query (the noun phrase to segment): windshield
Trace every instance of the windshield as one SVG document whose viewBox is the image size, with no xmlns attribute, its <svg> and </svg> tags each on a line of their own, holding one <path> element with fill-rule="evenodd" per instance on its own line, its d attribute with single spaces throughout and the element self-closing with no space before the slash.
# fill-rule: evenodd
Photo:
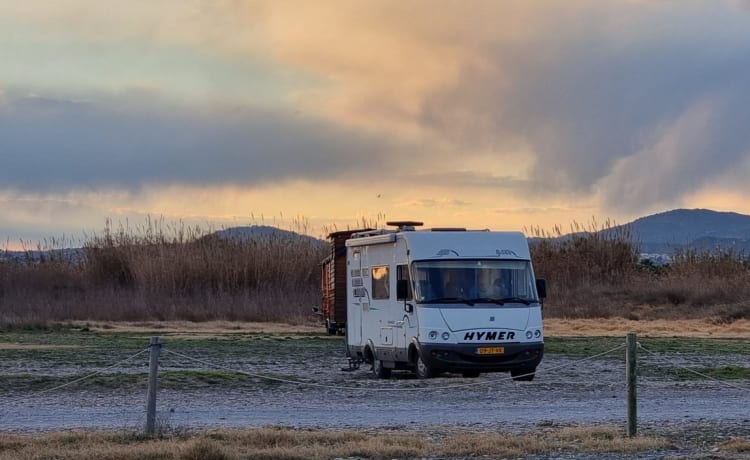
<svg viewBox="0 0 750 460">
<path fill-rule="evenodd" d="M 479 303 L 492 303 L 500 305 L 507 303 L 528 303 L 537 301 L 531 266 L 528 261 L 506 260 L 445 260 L 441 261 L 422 261 L 413 263 L 412 272 L 417 303 L 460 303 L 468 305 Z"/>
</svg>

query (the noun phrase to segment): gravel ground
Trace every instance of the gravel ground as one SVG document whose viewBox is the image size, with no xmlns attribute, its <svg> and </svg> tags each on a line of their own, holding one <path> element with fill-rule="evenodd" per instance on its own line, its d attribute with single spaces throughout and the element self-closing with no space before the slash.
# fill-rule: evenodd
<svg viewBox="0 0 750 460">
<path fill-rule="evenodd" d="M 452 374 L 422 382 L 405 372 L 395 372 L 391 380 L 376 380 L 365 367 L 352 373 L 339 370 L 347 363 L 336 344 L 323 343 L 303 355 L 273 354 L 263 357 L 226 356 L 226 360 L 201 350 L 179 350 L 182 354 L 228 368 L 299 379 L 316 385 L 269 382 L 254 378 L 238 384 L 204 385 L 193 388 L 163 388 L 158 395 L 158 418 L 160 426 L 171 429 L 276 425 L 340 429 L 384 429 L 429 430 L 439 427 L 456 427 L 478 431 L 497 430 L 519 432 L 563 425 L 625 424 L 626 414 L 623 353 L 584 361 L 555 355 L 546 355 L 533 382 L 515 382 L 505 374 L 487 374 L 473 380 Z M 668 374 L 649 376 L 673 357 L 643 355 L 638 365 L 645 371 L 638 384 L 638 416 L 640 433 L 666 436 L 676 444 L 667 454 L 677 456 L 715 455 L 706 447 L 725 438 L 750 436 L 750 383 L 746 380 L 723 382 L 708 380 L 671 380 Z M 145 423 L 145 381 L 143 387 L 115 388 L 76 386 L 36 396 L 11 389 L 0 394 L 0 430 L 28 432 L 77 428 L 133 429 Z M 750 367 L 750 355 L 693 355 L 675 360 L 679 365 L 695 367 L 710 366 L 718 361 L 738 366 Z M 169 353 L 162 354 L 162 370 L 210 369 L 205 365 Z M 56 367 L 54 373 L 87 372 L 72 365 Z M 4 374 L 23 366 L 6 360 L 0 367 Z M 572 455 L 555 458 L 635 458 L 634 456 L 590 456 Z M 145 372 L 145 362 L 114 371 Z M 660 458 L 666 453 L 644 453 L 641 458 Z M 26 368 L 40 369 L 33 363 L 26 363 Z"/>
</svg>

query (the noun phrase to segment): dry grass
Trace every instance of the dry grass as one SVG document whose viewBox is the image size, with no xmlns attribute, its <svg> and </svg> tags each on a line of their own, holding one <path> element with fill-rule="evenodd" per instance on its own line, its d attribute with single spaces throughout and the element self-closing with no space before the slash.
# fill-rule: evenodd
<svg viewBox="0 0 750 460">
<path fill-rule="evenodd" d="M 668 444 L 664 439 L 649 437 L 626 438 L 618 429 L 610 427 L 582 427 L 539 430 L 521 434 L 435 430 L 428 432 L 381 432 L 368 433 L 348 431 L 299 430 L 273 427 L 236 430 L 217 430 L 151 440 L 127 433 L 71 432 L 34 435 L 0 434 L 0 460 L 8 459 L 27 460 L 44 458 L 67 459 L 188 459 L 215 460 L 247 458 L 286 459 L 373 458 L 467 457 L 485 456 L 500 457 L 581 452 L 597 453 L 606 452 L 634 453 L 665 448 Z"/>
<path fill-rule="evenodd" d="M 102 235 L 90 237 L 84 244 L 82 256 L 77 260 L 66 259 L 64 253 L 51 248 L 40 261 L 30 251 L 24 261 L 0 263 L 0 322 L 8 325 L 45 324 L 51 321 L 86 320 L 148 321 L 182 320 L 191 321 L 223 320 L 228 321 L 280 321 L 302 325 L 310 321 L 312 307 L 319 304 L 320 262 L 329 248 L 310 239 L 287 234 L 276 234 L 252 239 L 220 238 L 208 230 L 180 225 L 166 225 L 160 221 L 150 221 L 143 227 L 113 226 L 109 221 Z M 307 228 L 299 222 L 292 230 L 304 234 Z"/>
<path fill-rule="evenodd" d="M 621 336 L 632 331 L 643 337 L 677 337 L 700 338 L 750 338 L 750 320 L 739 320 L 726 324 L 715 318 L 694 319 L 684 320 L 680 319 L 672 320 L 648 320 L 638 321 L 619 318 L 575 319 L 545 318 L 544 323 L 546 336 L 550 337 L 575 336 Z"/>
<path fill-rule="evenodd" d="M 252 240 L 220 239 L 208 229 L 150 221 L 142 227 L 115 226 L 108 222 L 102 234 L 89 237 L 80 260 L 72 260 L 63 252 L 47 246 L 42 260 L 35 260 L 31 251 L 23 262 L 0 262 L 0 325 L 43 325 L 63 321 L 172 322 L 176 321 L 279 322 L 303 326 L 315 321 L 311 307 L 320 305 L 320 261 L 328 252 L 327 246 L 291 236 L 279 235 Z M 538 276 L 548 281 L 548 298 L 545 304 L 546 318 L 624 318 L 632 320 L 708 319 L 725 325 L 750 318 L 750 263 L 744 254 L 727 251 L 683 251 L 668 268 L 638 262 L 638 246 L 627 229 L 593 222 L 589 226 L 571 225 L 572 236 L 563 239 L 560 227 L 549 233 L 533 228 L 532 259 Z M 298 223 L 289 230 L 306 234 L 305 223 Z"/>
<path fill-rule="evenodd" d="M 321 333 L 321 326 L 316 322 L 308 324 L 294 324 L 270 322 L 215 321 L 195 322 L 184 321 L 144 322 L 136 322 L 72 321 L 63 324 L 81 328 L 85 327 L 94 332 L 107 333 L 144 333 L 157 332 L 175 334 L 182 334 L 194 336 L 205 335 L 214 336 L 218 334 L 237 333 L 282 334 L 304 334 Z"/>
<path fill-rule="evenodd" d="M 746 453 L 750 454 L 750 439 L 741 439 L 733 439 L 722 443 L 718 446 L 720 450 L 724 450 L 734 452 L 742 453 Z"/>
<path fill-rule="evenodd" d="M 636 453 L 666 447 L 667 443 L 662 439 L 651 437 L 642 437 L 630 438 L 624 437 L 620 431 L 612 427 L 576 427 L 547 432 L 537 435 L 526 434 L 522 435 L 516 435 L 505 433 L 497 433 L 477 435 L 468 433 L 449 437 L 443 442 L 445 451 L 441 454 L 452 457 L 494 456 L 509 457 L 518 457 L 533 454 L 543 454 L 567 452 L 579 452 L 598 453 L 611 452 Z"/>
<path fill-rule="evenodd" d="M 537 276 L 547 280 L 549 297 L 545 313 L 548 317 L 571 318 L 607 318 L 620 317 L 638 320 L 647 319 L 716 318 L 725 323 L 750 317 L 750 262 L 744 254 L 728 250 L 686 250 L 677 254 L 669 266 L 658 267 L 638 260 L 638 245 L 626 227 L 612 227 L 608 221 L 600 227 L 594 222 L 587 227 L 575 224 L 571 227 L 572 237 L 562 237 L 562 231 L 559 227 L 549 234 L 537 229 L 530 230 L 538 240 L 531 245 L 533 262 Z"/>
<path fill-rule="evenodd" d="M 728 338 L 750 338 L 750 320 L 737 320 L 728 324 L 718 318 L 635 320 L 620 318 L 571 318 L 544 318 L 545 335 L 549 337 L 600 336 L 622 336 L 629 332 L 634 332 L 643 337 Z M 156 322 L 85 322 L 76 321 L 63 323 L 63 325 L 84 328 L 100 333 L 166 333 L 194 338 L 229 336 L 239 333 L 284 334 L 312 334 L 323 332 L 319 324 L 297 325 L 267 322 L 237 322 L 219 321 L 197 322 L 176 321 Z M 64 346 L 29 345 L 38 348 L 66 347 Z M 5 344 L 1 347 L 26 347 L 26 345 Z"/>
</svg>

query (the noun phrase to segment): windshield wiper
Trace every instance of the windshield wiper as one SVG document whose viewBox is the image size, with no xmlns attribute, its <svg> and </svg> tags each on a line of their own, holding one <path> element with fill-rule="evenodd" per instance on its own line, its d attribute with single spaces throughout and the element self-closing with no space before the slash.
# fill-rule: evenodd
<svg viewBox="0 0 750 460">
<path fill-rule="evenodd" d="M 437 298 L 431 299 L 425 301 L 424 303 L 464 303 L 470 306 L 474 305 L 473 299 L 468 299 L 461 297 L 441 297 Z"/>
<path fill-rule="evenodd" d="M 526 305 L 530 305 L 532 301 L 526 298 L 516 297 L 506 297 L 497 300 L 504 303 L 511 302 L 513 302 L 522 303 Z"/>
<path fill-rule="evenodd" d="M 493 298 L 489 297 L 477 297 L 479 298 L 475 298 L 469 299 L 473 302 L 480 303 L 494 303 L 498 305 L 504 305 L 504 299 Z"/>
</svg>

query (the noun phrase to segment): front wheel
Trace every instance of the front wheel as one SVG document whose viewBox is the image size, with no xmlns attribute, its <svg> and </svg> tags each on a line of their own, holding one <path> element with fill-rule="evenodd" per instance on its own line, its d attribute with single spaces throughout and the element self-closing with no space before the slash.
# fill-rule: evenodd
<svg viewBox="0 0 750 460">
<path fill-rule="evenodd" d="M 377 378 L 382 379 L 389 379 L 391 376 L 391 369 L 383 366 L 383 361 L 378 359 L 374 359 L 372 367 L 373 373 Z"/>
<path fill-rule="evenodd" d="M 513 380 L 518 381 L 531 381 L 534 379 L 536 368 L 522 368 L 518 369 L 512 369 L 510 373 Z"/>
<path fill-rule="evenodd" d="M 426 379 L 434 377 L 437 373 L 423 361 L 420 355 L 418 355 L 416 364 L 415 369 L 416 376 L 421 379 Z"/>
</svg>

